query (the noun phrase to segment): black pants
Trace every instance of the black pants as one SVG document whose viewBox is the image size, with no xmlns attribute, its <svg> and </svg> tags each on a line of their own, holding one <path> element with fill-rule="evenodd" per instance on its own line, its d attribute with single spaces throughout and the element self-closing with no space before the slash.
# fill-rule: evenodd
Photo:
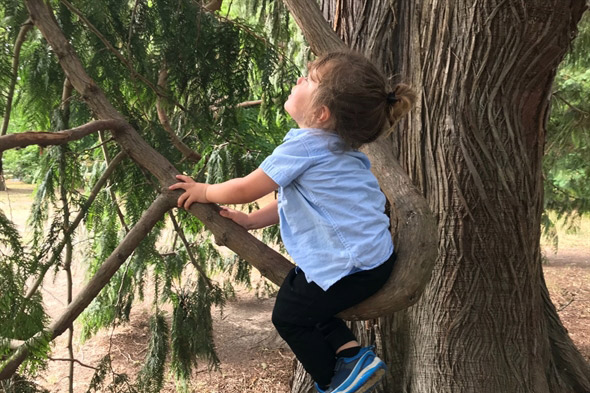
<svg viewBox="0 0 590 393">
<path fill-rule="evenodd" d="M 375 293 L 385 284 L 391 273 L 395 259 L 395 253 L 388 260 L 376 268 L 351 274 L 338 281 L 325 291 L 316 284 L 307 282 L 304 272 L 299 269 L 293 269 L 287 276 L 278 293 L 272 316 L 272 321 L 281 337 L 285 340 L 311 377 L 320 385 L 328 385 L 332 378 L 336 361 L 335 351 L 344 344 L 357 339 L 342 320 L 334 317 L 338 313 L 362 301 Z"/>
</svg>

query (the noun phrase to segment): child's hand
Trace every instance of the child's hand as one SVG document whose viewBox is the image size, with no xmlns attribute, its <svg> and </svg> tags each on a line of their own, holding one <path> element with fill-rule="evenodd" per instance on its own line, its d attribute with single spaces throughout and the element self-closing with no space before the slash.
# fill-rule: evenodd
<svg viewBox="0 0 590 393">
<path fill-rule="evenodd" d="M 250 223 L 249 222 L 249 215 L 243 212 L 232 209 L 227 207 L 221 206 L 220 215 L 227 218 L 231 219 L 239 225 L 249 230 Z"/>
<path fill-rule="evenodd" d="M 182 181 L 174 184 L 169 187 L 169 190 L 183 189 L 185 191 L 178 199 L 177 203 L 178 207 L 183 207 L 188 210 L 191 204 L 195 202 L 202 203 L 209 203 L 206 197 L 206 191 L 210 184 L 198 183 L 188 176 L 182 175 L 176 175 L 177 180 L 178 179 Z"/>
</svg>

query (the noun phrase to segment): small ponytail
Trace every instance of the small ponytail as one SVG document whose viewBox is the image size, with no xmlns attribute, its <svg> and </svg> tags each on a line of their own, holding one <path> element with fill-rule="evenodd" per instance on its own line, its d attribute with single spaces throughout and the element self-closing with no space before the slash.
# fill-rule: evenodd
<svg viewBox="0 0 590 393">
<path fill-rule="evenodd" d="M 386 108 L 390 125 L 391 128 L 406 115 L 407 115 L 414 105 L 416 101 L 417 97 L 415 93 L 408 85 L 400 83 L 396 85 L 386 98 L 388 104 Z"/>
<path fill-rule="evenodd" d="M 329 109 L 331 116 L 330 123 L 327 128 L 340 136 L 349 148 L 358 149 L 363 145 L 374 141 L 380 136 L 391 131 L 394 125 L 410 111 L 416 100 L 416 95 L 406 84 L 398 84 L 392 89 L 381 71 L 363 55 L 352 51 L 338 51 L 325 54 L 308 65 L 309 75 L 312 80 L 319 84 L 312 98 L 311 108 L 319 108 L 324 105 Z"/>
</svg>

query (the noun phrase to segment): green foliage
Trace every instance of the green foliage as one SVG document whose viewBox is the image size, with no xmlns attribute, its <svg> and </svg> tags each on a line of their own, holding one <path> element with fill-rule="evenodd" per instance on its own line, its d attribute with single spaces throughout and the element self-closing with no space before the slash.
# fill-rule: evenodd
<svg viewBox="0 0 590 393">
<path fill-rule="evenodd" d="M 3 393 L 49 393 L 49 391 L 40 387 L 34 382 L 29 380 L 23 376 L 16 373 L 14 376 L 6 380 L 0 382 L 0 388 Z"/>
<path fill-rule="evenodd" d="M 590 211 L 590 101 L 588 97 L 590 90 L 590 15 L 586 12 L 579 25 L 579 36 L 574 40 L 572 48 L 559 69 L 554 85 L 551 116 L 547 129 L 546 152 L 544 161 L 545 185 L 545 210 L 557 211 L 557 219 L 565 218 L 566 222 L 574 223 L 573 219 Z M 543 217 L 545 235 L 553 238 L 556 246 L 557 238 L 554 229 L 554 224 L 547 213 Z"/>
<path fill-rule="evenodd" d="M 38 266 L 22 246 L 20 235 L 10 220 L 0 210 L 0 278 L 0 320 L 0 337 L 22 340 L 28 339 L 43 328 L 46 318 L 39 296 L 34 296 L 28 299 L 23 296 L 26 286 L 26 279 L 36 273 Z"/>
<path fill-rule="evenodd" d="M 25 148 L 17 150 L 9 150 L 3 153 L 3 168 L 5 172 L 5 176 L 15 178 L 27 183 L 32 183 L 36 175 L 38 168 L 40 165 L 40 152 L 38 146 L 29 146 Z"/>
<path fill-rule="evenodd" d="M 223 292 L 218 288 L 207 288 L 203 280 L 199 280 L 194 290 L 184 289 L 177 293 L 173 299 L 174 307 L 171 331 L 171 368 L 179 383 L 180 390 L 187 390 L 187 383 L 190 378 L 192 368 L 196 367 L 198 358 L 206 359 L 210 367 L 218 367 L 219 361 L 215 352 L 212 337 L 212 327 L 211 306 L 215 304 L 223 304 Z"/>
<path fill-rule="evenodd" d="M 279 142 L 291 124 L 282 107 L 300 70 L 289 60 L 300 47 L 290 37 L 293 25 L 282 2 L 267 2 L 264 12 L 248 21 L 207 13 L 193 0 L 133 1 L 79 0 L 71 10 L 63 2 L 51 1 L 58 22 L 89 75 L 94 79 L 114 106 L 150 144 L 182 171 L 202 181 L 219 182 L 246 174 L 255 169 Z M 156 287 L 155 314 L 150 323 L 151 339 L 144 367 L 135 385 L 124 376 L 113 373 L 108 355 L 101 363 L 89 391 L 157 391 L 163 382 L 164 363 L 170 346 L 171 369 L 181 387 L 187 388 L 191 370 L 199 359 L 216 368 L 218 361 L 212 341 L 211 305 L 220 305 L 234 292 L 229 280 L 219 288 L 203 275 L 228 271 L 238 281 L 249 283 L 250 266 L 240 259 L 220 256 L 200 221 L 181 210 L 176 216 L 187 237 L 188 249 L 179 241 L 161 246 L 164 221 L 158 224 L 79 318 L 83 338 L 87 338 L 102 328 L 127 321 L 135 298 L 142 297 L 146 284 Z M 59 269 L 63 263 L 55 247 L 62 242 L 67 210 L 73 219 L 107 166 L 105 157 L 113 157 L 122 150 L 105 131 L 102 136 L 92 135 L 63 147 L 40 149 L 33 147 L 7 153 L 4 162 L 13 175 L 29 178 L 37 184 L 30 222 L 34 236 L 27 251 L 19 238 L 13 237 L 15 248 L 20 254 L 2 267 L 2 277 L 20 276 L 0 294 L 2 321 L 16 308 L 24 309 L 23 317 L 1 327 L 1 336 L 25 339 L 42 330 L 45 322 L 39 294 L 24 302 L 25 278 L 36 277 L 42 269 Z M 61 101 L 65 77 L 56 57 L 37 30 L 33 29 L 22 49 L 19 76 L 9 132 L 31 130 L 58 131 L 91 122 L 93 115 L 76 91 L 65 106 Z M 79 245 L 90 276 L 110 256 L 132 226 L 136 224 L 160 191 L 154 177 L 127 158 L 118 166 L 105 189 L 101 190 L 85 214 L 84 225 L 91 241 Z M 6 23 L 0 27 L 0 85 L 10 77 L 11 52 L 20 26 L 27 16 L 21 1 L 9 0 L 0 4 L 0 15 Z M 159 98 L 175 134 L 189 147 L 204 157 L 197 163 L 186 161 L 171 143 L 169 134 L 159 120 L 156 105 Z M 162 302 L 171 302 L 174 309 L 169 328 L 158 307 Z M 165 86 L 157 87 L 159 72 L 165 69 L 168 75 Z M 261 99 L 263 104 L 243 107 L 239 103 Z M 16 323 L 31 327 L 15 332 Z M 279 49 L 277 43 L 290 42 Z M 117 211 L 124 213 L 123 223 Z"/>
<path fill-rule="evenodd" d="M 169 349 L 169 328 L 164 315 L 159 310 L 150 318 L 150 340 L 144 364 L 138 376 L 138 382 L 139 390 L 144 392 L 153 393 L 159 392 L 162 388 L 164 380 L 164 375 L 166 359 Z"/>
<path fill-rule="evenodd" d="M 102 358 L 90 382 L 89 387 L 86 393 L 112 392 L 123 393 L 133 393 L 138 392 L 130 381 L 128 376 L 125 374 L 120 374 L 113 372 L 112 365 L 112 360 L 110 354 L 108 354 Z"/>
</svg>

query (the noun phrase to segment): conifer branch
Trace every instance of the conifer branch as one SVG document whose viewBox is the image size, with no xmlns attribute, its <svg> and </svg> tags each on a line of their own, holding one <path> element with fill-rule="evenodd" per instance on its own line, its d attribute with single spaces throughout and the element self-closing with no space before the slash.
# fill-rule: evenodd
<svg viewBox="0 0 590 393">
<path fill-rule="evenodd" d="M 215 285 L 211 281 L 204 270 L 200 265 L 196 259 L 185 236 L 183 231 L 172 212 L 168 212 L 175 230 L 182 242 L 192 264 L 198 272 L 200 276 L 211 290 L 215 289 Z"/>
<path fill-rule="evenodd" d="M 70 11 L 78 16 L 99 39 L 111 53 L 115 55 L 130 72 L 132 77 L 141 81 L 159 96 L 162 94 L 153 83 L 135 70 L 129 60 L 119 52 L 85 16 L 82 12 L 75 7 L 67 0 L 60 0 Z M 186 113 L 187 109 L 183 105 L 167 96 L 165 98 L 174 103 L 178 107 Z"/>
<path fill-rule="evenodd" d="M 125 218 L 123 212 L 122 212 L 118 202 L 118 199 L 113 189 L 109 186 L 109 193 L 113 202 L 114 207 L 122 227 L 126 230 L 125 234 L 129 232 L 129 228 L 126 222 L 125 223 Z M 102 130 L 99 134 L 99 139 L 102 143 L 101 142 L 101 147 L 107 168 L 111 166 L 111 160 L 105 142 L 102 142 L 105 140 Z M 110 180 L 107 179 L 107 185 L 111 186 L 110 185 Z"/>
<path fill-rule="evenodd" d="M 62 251 L 71 235 L 76 229 L 80 223 L 97 196 L 99 192 L 103 187 L 121 161 L 126 157 L 126 153 L 120 152 L 111 162 L 103 174 L 93 187 L 88 197 L 75 218 L 64 233 L 63 238 L 53 251 L 51 258 L 43 266 L 37 278 L 28 290 L 25 299 L 30 299 L 41 284 L 47 272 L 59 257 Z"/>
<path fill-rule="evenodd" d="M 201 155 L 193 150 L 184 143 L 182 141 L 176 134 L 172 128 L 162 102 L 162 97 L 158 95 L 156 102 L 156 107 L 159 120 L 162 126 L 169 136 L 173 145 L 181 152 L 186 159 L 192 162 L 197 162 L 201 160 Z M 162 91 L 166 91 L 166 87 L 168 72 L 165 65 L 165 63 L 159 73 L 158 82 L 158 88 Z"/>
<path fill-rule="evenodd" d="M 160 195 L 144 213 L 141 218 L 110 255 L 102 264 L 92 278 L 68 306 L 62 315 L 52 322 L 46 330 L 38 333 L 28 340 L 15 351 L 6 362 L 0 365 L 0 380 L 8 378 L 14 374 L 21 363 L 25 360 L 29 353 L 28 343 L 32 343 L 47 336 L 52 340 L 62 334 L 92 301 L 110 280 L 120 267 L 159 221 L 163 218 L 164 214 L 176 204 L 176 198 L 171 192 L 165 192 Z"/>
</svg>

